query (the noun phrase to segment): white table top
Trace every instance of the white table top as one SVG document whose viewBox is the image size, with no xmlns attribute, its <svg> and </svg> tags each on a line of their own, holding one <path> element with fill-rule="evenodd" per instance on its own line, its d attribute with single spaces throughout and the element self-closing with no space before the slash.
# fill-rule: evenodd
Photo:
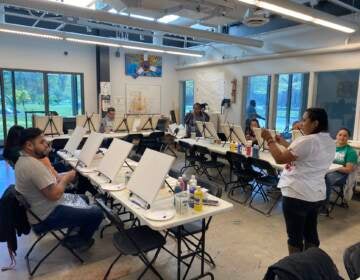
<svg viewBox="0 0 360 280">
<path fill-rule="evenodd" d="M 147 211 L 151 211 L 151 209 L 156 209 L 157 205 L 161 205 L 164 203 L 173 205 L 173 194 L 166 185 L 161 189 L 153 206 L 150 210 L 146 210 L 140 207 L 129 200 L 130 193 L 126 188 L 120 191 L 115 191 L 109 192 L 112 197 L 132 212 L 142 223 L 147 225 L 154 230 L 162 230 L 185 224 L 190 222 L 195 221 L 222 213 L 231 210 L 234 206 L 230 203 L 209 194 L 207 198 L 220 201 L 218 206 L 208 206 L 204 205 L 202 212 L 197 212 L 190 208 L 188 215 L 180 215 L 176 214 L 172 219 L 165 221 L 154 221 L 146 218 Z M 85 172 L 79 168 L 78 170 L 81 175 L 89 179 L 93 184 L 101 189 L 101 185 L 108 184 L 106 179 L 94 172 Z M 114 184 L 125 184 L 125 173 L 130 168 L 124 165 L 121 169 L 116 178 Z M 75 158 L 70 158 L 64 153 L 58 151 L 58 155 L 68 162 L 74 168 L 76 164 Z M 95 168 L 97 167 L 101 159 L 99 155 L 98 158 L 94 159 L 90 167 L 90 168 Z M 169 177 L 165 180 L 173 187 L 175 187 L 176 179 Z M 128 159 L 127 162 L 134 168 L 136 168 L 137 163 Z"/>
<path fill-rule="evenodd" d="M 135 132 L 121 132 L 103 133 L 105 139 L 106 138 L 123 138 L 129 135 L 134 134 L 141 134 L 144 136 L 148 136 L 153 132 L 157 132 L 157 130 L 154 131 L 150 130 L 143 130 L 145 131 Z M 63 135 L 45 136 L 45 139 L 49 142 L 51 142 L 55 140 L 65 140 L 70 138 L 72 136 L 69 134 L 61 134 Z M 86 134 L 85 133 L 84 138 L 88 138 L 90 134 Z"/>
<path fill-rule="evenodd" d="M 226 155 L 227 152 L 230 151 L 230 147 L 228 143 L 223 146 L 223 144 L 215 144 L 210 142 L 210 140 L 205 139 L 201 139 L 195 140 L 197 139 L 186 138 L 188 139 L 180 139 L 176 141 L 180 141 L 185 142 L 191 145 L 197 145 L 201 146 L 206 147 L 212 152 L 217 153 L 221 155 Z M 275 159 L 274 159 L 269 151 L 259 151 L 259 158 L 263 160 L 267 161 L 275 168 L 279 170 L 283 170 L 285 166 L 284 164 L 280 164 L 276 163 Z M 336 170 L 341 167 L 341 165 L 335 164 L 331 164 L 331 165 L 328 172 L 331 172 Z"/>
</svg>

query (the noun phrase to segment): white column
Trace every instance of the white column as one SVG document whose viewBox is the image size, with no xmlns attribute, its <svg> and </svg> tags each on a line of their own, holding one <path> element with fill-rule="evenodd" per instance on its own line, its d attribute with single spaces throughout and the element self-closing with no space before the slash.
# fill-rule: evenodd
<svg viewBox="0 0 360 280">
<path fill-rule="evenodd" d="M 276 91 L 277 87 L 278 79 L 276 74 L 272 74 L 271 77 L 270 94 L 269 101 L 268 120 L 268 128 L 273 129 L 274 129 L 275 125 L 276 109 Z"/>
<path fill-rule="evenodd" d="M 314 72 L 310 72 L 309 77 L 309 82 L 308 97 L 307 108 L 312 107 L 314 106 L 316 101 L 317 87 L 317 80 L 316 73 Z"/>
</svg>

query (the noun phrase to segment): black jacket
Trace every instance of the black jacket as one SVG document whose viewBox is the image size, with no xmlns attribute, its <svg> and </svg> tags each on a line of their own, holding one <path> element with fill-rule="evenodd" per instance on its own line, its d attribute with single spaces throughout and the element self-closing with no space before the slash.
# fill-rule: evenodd
<svg viewBox="0 0 360 280">
<path fill-rule="evenodd" d="M 336 267 L 332 260 L 325 252 L 318 248 L 311 248 L 303 252 L 291 255 L 282 259 L 273 265 L 269 267 L 267 272 L 263 280 L 272 280 L 276 279 L 283 280 L 343 280 L 343 278 L 339 275 Z"/>
<path fill-rule="evenodd" d="M 22 234 L 29 234 L 31 228 L 30 227 L 26 214 L 26 209 L 22 206 L 19 203 L 15 196 L 16 192 L 14 185 L 10 185 L 5 192 L 0 200 L 0 242 L 7 242 L 9 251 L 16 253 L 17 247 L 17 238 L 16 233 L 19 237 Z"/>
</svg>

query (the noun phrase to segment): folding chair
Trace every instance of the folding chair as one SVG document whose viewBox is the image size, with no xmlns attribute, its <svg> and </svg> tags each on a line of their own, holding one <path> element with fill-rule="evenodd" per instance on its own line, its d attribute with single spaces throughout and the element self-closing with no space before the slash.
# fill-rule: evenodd
<svg viewBox="0 0 360 280">
<path fill-rule="evenodd" d="M 38 238 L 32 245 L 26 254 L 25 259 L 27 263 L 28 273 L 29 271 L 30 276 L 33 276 L 42 263 L 61 245 L 62 245 L 74 256 L 82 263 L 84 262 L 82 258 L 71 248 L 67 246 L 65 242 L 63 242 L 65 238 L 69 236 L 72 230 L 73 229 L 68 229 L 66 234 L 61 228 L 56 230 L 46 230 L 42 232 L 34 232 Z M 30 255 L 33 250 L 38 243 L 40 241 L 49 233 L 56 238 L 58 242 L 48 251 L 32 269 L 30 263 Z M 16 199 L 18 200 L 19 204 L 23 206 L 31 216 L 39 222 L 43 222 L 31 209 L 30 205 L 22 194 L 16 192 Z M 58 230 L 62 237 L 61 237 L 56 233 Z"/>
<path fill-rule="evenodd" d="M 161 249 L 166 242 L 165 238 L 158 232 L 153 230 L 146 226 L 132 227 L 125 230 L 123 222 L 112 210 L 107 207 L 101 199 L 96 199 L 97 204 L 101 207 L 110 221 L 115 225 L 118 230 L 119 231 L 113 235 L 113 243 L 115 247 L 119 252 L 118 256 L 113 261 L 107 271 L 103 279 L 107 279 L 110 274 L 112 268 L 122 255 L 127 255 L 138 256 L 140 259 L 146 266 L 145 270 L 140 275 L 137 279 L 141 279 L 150 268 L 159 279 L 163 279 L 157 270 L 153 266 L 153 265 L 157 258 Z M 154 257 L 150 261 L 145 253 L 156 250 Z"/>
<path fill-rule="evenodd" d="M 186 265 L 187 269 L 183 277 L 185 279 L 190 269 L 195 257 L 201 258 L 200 251 L 202 244 L 202 236 L 196 236 L 202 233 L 202 221 L 198 220 L 190 223 L 185 224 L 179 227 L 171 228 L 166 232 L 165 239 L 169 234 L 178 240 L 178 246 L 181 246 L 181 242 L 186 246 L 187 250 L 191 252 L 182 257 L 182 263 Z M 208 189 L 209 193 L 215 196 L 220 198 L 222 194 L 222 189 L 213 183 L 203 179 L 199 178 L 198 181 L 198 185 L 204 188 Z M 205 262 L 209 264 L 212 267 L 217 267 L 213 259 L 210 254 L 205 251 Z M 207 231 L 209 227 L 212 217 L 210 217 L 206 222 L 205 231 Z M 171 256 L 177 257 L 176 255 L 164 247 L 164 250 L 168 252 Z M 190 262 L 185 262 L 184 260 L 190 257 Z"/>
<path fill-rule="evenodd" d="M 360 278 L 360 242 L 349 247 L 345 250 L 343 258 L 344 262 L 344 265 L 348 274 L 350 280 L 355 280 Z"/>
<path fill-rule="evenodd" d="M 181 168 L 180 173 L 183 174 L 187 169 L 193 167 L 195 170 L 197 174 L 199 170 L 199 165 L 196 163 L 201 159 L 196 156 L 194 147 L 187 143 L 182 141 L 179 141 L 179 145 L 181 149 L 184 153 L 184 166 Z"/>
<path fill-rule="evenodd" d="M 226 165 L 222 162 L 217 161 L 217 155 L 214 153 L 210 152 L 208 148 L 198 145 L 194 145 L 194 148 L 197 159 L 197 161 L 199 164 L 200 168 L 199 173 L 200 175 L 205 174 L 209 180 L 213 180 L 215 178 L 214 177 L 210 175 L 209 170 L 214 169 L 216 170 L 221 179 L 226 187 L 226 183 L 225 179 L 222 174 L 222 171 L 225 166 Z M 210 160 L 207 156 L 211 156 Z"/>
<path fill-rule="evenodd" d="M 277 171 L 273 167 L 269 162 L 259 159 L 253 158 L 249 158 L 250 164 L 254 172 L 258 172 L 262 175 L 254 177 L 255 183 L 253 192 L 249 203 L 249 207 L 267 216 L 269 216 L 276 205 L 281 198 L 281 191 L 277 187 L 279 179 Z M 270 204 L 270 208 L 266 212 L 260 209 L 253 206 L 254 199 L 259 193 L 265 202 Z M 271 200 L 269 199 L 273 199 L 273 203 L 271 204 Z"/>
<path fill-rule="evenodd" d="M 133 160 L 138 162 L 140 159 L 142 155 L 141 150 L 141 143 L 143 138 L 144 138 L 142 134 L 129 134 L 124 138 L 122 139 L 125 141 L 131 143 L 134 145 L 130 153 L 129 158 Z"/>
<path fill-rule="evenodd" d="M 142 138 L 142 140 L 140 144 L 140 154 L 144 154 L 143 153 L 147 147 L 148 148 L 161 152 L 165 145 L 163 142 L 164 132 L 153 132 L 147 137 Z"/>
<path fill-rule="evenodd" d="M 228 197 L 233 200 L 242 204 L 244 204 L 248 201 L 251 196 L 253 189 L 253 187 L 251 183 L 254 179 L 260 175 L 258 172 L 253 171 L 249 165 L 249 161 L 248 158 L 241 154 L 235 153 L 230 151 L 226 153 L 226 157 L 229 163 L 230 167 L 230 181 L 226 185 L 225 190 L 230 186 L 231 186 L 228 193 Z M 243 193 L 247 195 L 243 201 L 234 197 L 235 191 L 240 189 Z M 233 175 L 235 175 L 236 179 L 237 180 L 233 180 Z"/>
</svg>

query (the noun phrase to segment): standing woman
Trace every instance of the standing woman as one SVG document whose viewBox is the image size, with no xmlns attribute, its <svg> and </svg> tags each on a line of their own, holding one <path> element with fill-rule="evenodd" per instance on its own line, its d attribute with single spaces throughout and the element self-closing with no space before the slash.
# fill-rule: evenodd
<svg viewBox="0 0 360 280">
<path fill-rule="evenodd" d="M 268 130 L 262 130 L 262 137 L 268 143 L 270 151 L 276 162 L 280 164 L 286 164 L 281 176 L 278 186 L 281 190 L 283 198 L 283 210 L 288 237 L 288 244 L 289 254 L 303 251 L 311 247 L 318 247 L 320 243 L 317 230 L 317 221 L 319 210 L 326 198 L 325 175 L 331 164 L 334 159 L 335 153 L 335 143 L 328 133 L 328 120 L 326 111 L 321 108 L 308 108 L 303 115 L 302 124 L 302 129 L 304 136 L 297 139 L 289 145 L 288 143 L 281 138 L 273 139 Z M 282 152 L 276 144 L 276 142 L 288 148 Z"/>
</svg>

